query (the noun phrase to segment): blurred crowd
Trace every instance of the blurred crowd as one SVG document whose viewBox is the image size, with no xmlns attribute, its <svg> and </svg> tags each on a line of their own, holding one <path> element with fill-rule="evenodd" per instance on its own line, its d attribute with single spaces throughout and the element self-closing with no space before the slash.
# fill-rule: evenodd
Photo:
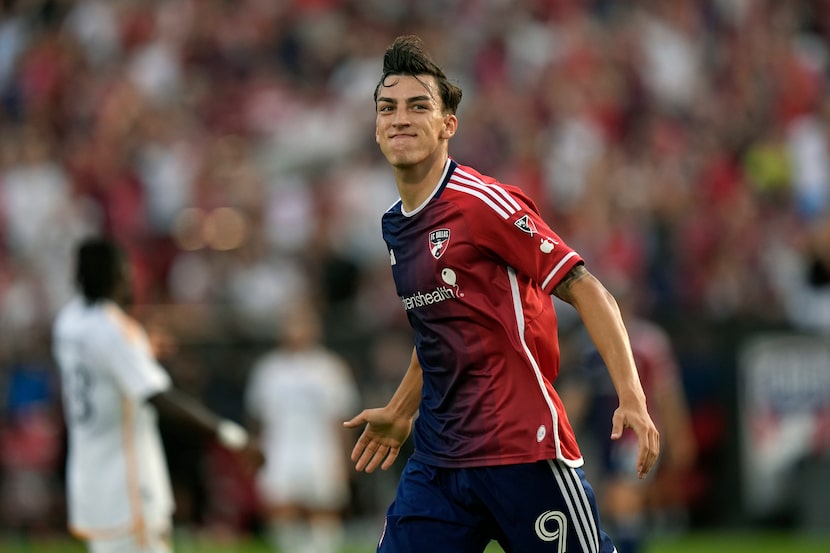
<svg viewBox="0 0 830 553">
<path fill-rule="evenodd" d="M 454 159 L 529 191 L 550 223 L 605 281 L 637 286 L 646 314 L 666 327 L 676 343 L 701 455 L 697 475 L 689 480 L 689 506 L 705 524 L 729 476 L 722 471 L 729 426 L 735 344 L 746 332 L 776 327 L 830 337 L 830 3 L 826 0 L 631 0 L 80 0 L 3 0 L 0 4 L 0 497 L 2 527 L 39 528 L 60 519 L 62 428 L 50 345 L 51 319 L 72 291 L 71 258 L 76 241 L 91 232 L 107 232 L 127 247 L 136 273 L 136 308 L 168 343 L 167 363 L 175 379 L 226 415 L 242 420 L 242 391 L 254 358 L 274 342 L 284 312 L 298 296 L 310 298 L 324 319 L 326 342 L 350 362 L 367 406 L 388 396 L 409 361 L 409 330 L 395 293 L 380 232 L 380 216 L 397 198 L 391 174 L 374 141 L 372 92 L 379 77 L 382 52 L 397 34 L 417 33 L 463 91 L 459 131 L 449 150 Z M 239 524 L 244 508 L 228 514 L 229 495 L 216 499 L 222 469 L 191 470 L 207 454 L 170 429 L 171 467 L 181 486 L 181 518 L 198 524 L 218 519 Z M 355 512 L 383 507 L 395 477 L 356 478 Z"/>
</svg>

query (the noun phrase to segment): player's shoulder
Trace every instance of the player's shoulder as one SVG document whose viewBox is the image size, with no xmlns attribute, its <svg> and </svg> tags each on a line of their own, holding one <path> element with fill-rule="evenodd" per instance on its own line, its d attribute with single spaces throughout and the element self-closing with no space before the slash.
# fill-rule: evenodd
<svg viewBox="0 0 830 553">
<path fill-rule="evenodd" d="M 109 302 L 102 306 L 103 315 L 106 320 L 110 321 L 115 328 L 131 342 L 137 341 L 143 336 L 144 332 L 143 328 L 137 320 L 128 314 L 120 307 L 116 303 Z"/>
<path fill-rule="evenodd" d="M 278 348 L 274 348 L 261 354 L 254 362 L 250 371 L 250 379 L 260 383 L 272 380 L 280 375 L 285 367 L 290 365 L 290 357 L 285 352 Z"/>
<path fill-rule="evenodd" d="M 82 309 L 82 301 L 77 297 L 73 297 L 59 309 L 55 316 L 53 324 L 57 333 L 70 325 L 80 316 Z"/>
<path fill-rule="evenodd" d="M 629 323 L 632 347 L 644 355 L 654 356 L 669 355 L 673 348 L 672 340 L 667 330 L 655 322 L 644 318 L 636 318 Z"/>
<path fill-rule="evenodd" d="M 664 342 L 668 342 L 670 339 L 668 331 L 655 321 L 641 317 L 634 317 L 629 323 L 632 334 L 645 341 Z"/>
<path fill-rule="evenodd" d="M 116 305 L 110 301 L 88 302 L 79 297 L 71 300 L 58 311 L 54 322 L 53 337 L 57 343 L 67 341 L 84 343 L 88 351 L 101 351 L 113 348 L 116 344 L 134 340 L 140 336 L 141 331 L 138 323 L 127 315 Z"/>
<path fill-rule="evenodd" d="M 109 323 L 103 312 L 103 304 L 99 302 L 88 302 L 80 297 L 73 298 L 59 310 L 56 316 L 54 324 L 56 333 L 60 334 L 67 333 L 81 333 L 85 334 L 96 333 L 101 329 L 109 325 Z"/>
<path fill-rule="evenodd" d="M 528 201 L 523 192 L 519 187 L 501 182 L 495 178 L 484 174 L 469 166 L 456 164 L 449 176 L 447 184 L 448 198 L 462 206 L 466 210 L 480 211 L 484 214 L 496 214 L 503 219 L 510 219 L 516 214 L 527 208 Z"/>
<path fill-rule="evenodd" d="M 111 347 L 116 343 L 123 340 L 129 343 L 134 343 L 142 339 L 144 331 L 139 322 L 125 312 L 122 308 L 112 301 L 103 301 L 90 304 L 86 304 L 79 308 L 78 319 L 84 321 L 78 325 L 83 327 L 89 342 L 96 342 L 105 347 Z"/>
<path fill-rule="evenodd" d="M 458 182 L 470 184 L 479 184 L 497 188 L 503 190 L 511 195 L 524 196 L 523 190 L 519 186 L 504 182 L 495 177 L 483 173 L 471 166 L 460 164 L 456 162 L 453 166 L 449 179 Z"/>
<path fill-rule="evenodd" d="M 507 190 L 513 187 L 503 183 L 493 177 L 480 172 L 471 166 L 463 165 L 456 162 L 452 164 L 448 179 L 449 183 L 469 186 L 476 190 L 482 187 L 493 187 L 502 188 Z"/>
<path fill-rule="evenodd" d="M 318 362 L 332 372 L 337 374 L 349 372 L 350 371 L 349 364 L 343 356 L 337 352 L 324 346 L 319 346 L 313 350 L 313 355 L 317 358 Z"/>
</svg>

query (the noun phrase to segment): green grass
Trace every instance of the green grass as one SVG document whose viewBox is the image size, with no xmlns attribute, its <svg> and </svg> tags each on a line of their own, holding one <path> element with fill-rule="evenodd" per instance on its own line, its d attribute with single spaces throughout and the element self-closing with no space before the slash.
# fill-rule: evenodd
<svg viewBox="0 0 830 553">
<path fill-rule="evenodd" d="M 651 542 L 646 553 L 777 553 L 783 551 L 790 553 L 827 553 L 830 549 L 830 526 L 827 533 L 821 536 L 806 536 L 793 534 L 752 532 L 696 533 L 678 537 L 656 539 Z M 175 553 L 276 553 L 264 543 L 258 540 L 230 543 L 217 540 L 176 538 Z M 82 544 L 69 538 L 59 538 L 32 540 L 17 540 L 0 538 L 0 550 L 4 553 L 86 553 Z M 342 553 L 374 553 L 373 539 L 367 539 L 366 546 L 353 546 Z M 502 549 L 497 544 L 493 544 L 487 549 L 487 553 L 501 553 Z"/>
<path fill-rule="evenodd" d="M 827 553 L 830 549 L 830 525 L 828 531 L 822 536 L 779 533 L 753 532 L 694 533 L 680 537 L 666 538 L 653 541 L 648 549 L 648 553 L 777 553 L 783 552 L 790 553 Z"/>
</svg>

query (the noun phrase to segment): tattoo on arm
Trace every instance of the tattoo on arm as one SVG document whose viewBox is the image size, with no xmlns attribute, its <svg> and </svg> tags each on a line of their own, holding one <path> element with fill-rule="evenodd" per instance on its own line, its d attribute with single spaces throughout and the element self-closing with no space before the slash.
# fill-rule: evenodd
<svg viewBox="0 0 830 553">
<path fill-rule="evenodd" d="M 583 264 L 578 264 L 571 269 L 553 291 L 554 295 L 565 302 L 571 303 L 573 298 L 572 293 L 572 288 L 574 284 L 590 275 L 590 274 Z"/>
</svg>

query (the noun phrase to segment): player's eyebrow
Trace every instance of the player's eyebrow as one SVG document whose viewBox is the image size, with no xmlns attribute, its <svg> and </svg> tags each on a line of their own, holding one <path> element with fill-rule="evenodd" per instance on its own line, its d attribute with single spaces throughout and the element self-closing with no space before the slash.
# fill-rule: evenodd
<svg viewBox="0 0 830 553">
<path fill-rule="evenodd" d="M 427 95 L 421 95 L 408 98 L 405 101 L 405 103 L 412 104 L 413 103 L 432 100 L 431 96 Z M 377 101 L 378 103 L 383 102 L 397 104 L 398 100 L 393 98 L 383 97 L 378 97 Z"/>
</svg>

